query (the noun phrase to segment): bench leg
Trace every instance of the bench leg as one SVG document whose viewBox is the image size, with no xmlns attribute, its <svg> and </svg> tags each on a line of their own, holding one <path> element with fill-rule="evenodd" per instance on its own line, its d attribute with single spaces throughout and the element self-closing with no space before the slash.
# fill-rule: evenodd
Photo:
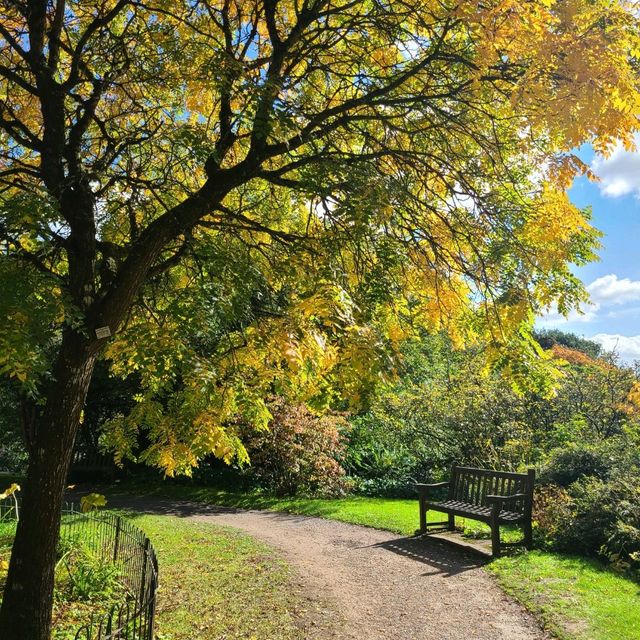
<svg viewBox="0 0 640 640">
<path fill-rule="evenodd" d="M 531 520 L 529 520 L 524 522 L 523 528 L 524 530 L 524 544 L 527 550 L 531 550 L 533 546 L 532 531 L 532 524 Z"/>
<path fill-rule="evenodd" d="M 420 533 L 426 533 L 427 529 L 427 511 L 425 505 L 425 500 L 424 496 L 420 496 L 419 500 L 420 516 Z"/>
<path fill-rule="evenodd" d="M 448 514 L 448 530 L 452 531 L 455 530 L 455 516 L 452 514 Z"/>
<path fill-rule="evenodd" d="M 499 522 L 497 517 L 493 517 L 490 523 L 491 530 L 492 548 L 492 553 L 493 557 L 499 557 L 501 552 L 500 547 L 500 539 Z"/>
</svg>

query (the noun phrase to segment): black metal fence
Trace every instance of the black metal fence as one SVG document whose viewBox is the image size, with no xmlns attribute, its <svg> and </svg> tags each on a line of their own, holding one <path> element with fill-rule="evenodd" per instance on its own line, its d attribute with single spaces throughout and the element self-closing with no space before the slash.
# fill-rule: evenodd
<svg viewBox="0 0 640 640">
<path fill-rule="evenodd" d="M 122 603 L 112 606 L 110 610 L 79 628 L 74 640 L 154 640 L 154 622 L 158 581 L 158 567 L 156 555 L 150 541 L 142 531 L 126 519 L 114 514 L 97 512 L 83 513 L 72 504 L 66 504 L 63 510 L 60 538 L 63 547 L 79 539 L 102 562 L 110 562 L 116 568 L 119 581 L 127 594 Z M 0 501 L 0 519 L 14 517 L 16 507 L 12 499 Z"/>
</svg>

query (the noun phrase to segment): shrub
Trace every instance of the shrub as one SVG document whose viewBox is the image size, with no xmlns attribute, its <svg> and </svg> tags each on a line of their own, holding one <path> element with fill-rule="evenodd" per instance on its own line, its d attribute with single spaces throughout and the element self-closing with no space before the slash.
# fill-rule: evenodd
<svg viewBox="0 0 640 640">
<path fill-rule="evenodd" d="M 572 499 L 567 490 L 556 485 L 545 485 L 536 488 L 534 494 L 533 515 L 534 530 L 537 546 L 553 548 L 559 534 L 573 516 Z"/>
<path fill-rule="evenodd" d="M 583 477 L 572 485 L 570 492 L 571 498 L 571 518 L 557 531 L 554 547 L 562 551 L 586 555 L 594 555 L 600 553 L 603 546 L 607 541 L 617 521 L 616 504 L 618 500 L 616 483 L 607 483 L 595 477 Z"/>
<path fill-rule="evenodd" d="M 538 541 L 541 546 L 568 553 L 594 556 L 599 554 L 612 563 L 615 569 L 632 571 L 640 575 L 640 477 L 614 470 L 611 478 L 605 481 L 596 477 L 583 476 L 566 488 L 555 485 L 547 485 L 537 489 L 534 513 Z"/>
<path fill-rule="evenodd" d="M 640 479 L 637 475 L 618 479 L 615 484 L 615 501 L 613 505 L 613 510 L 615 514 L 615 521 L 607 532 L 608 536 L 600 551 L 612 564 L 614 568 L 621 570 L 627 570 L 635 573 L 636 577 L 640 577 Z"/>
<path fill-rule="evenodd" d="M 226 489 L 232 491 L 249 491 L 252 487 L 251 473 L 246 472 L 236 463 L 230 465 L 219 459 L 214 456 L 207 456 L 198 467 L 195 468 L 191 477 L 181 476 L 172 479 L 172 483 L 201 486 L 211 486 L 220 489 Z"/>
<path fill-rule="evenodd" d="M 636 526 L 630 525 L 620 521 L 617 521 L 614 529 L 608 540 L 601 549 L 601 553 L 607 558 L 615 570 L 628 572 L 634 574 L 636 578 L 640 578 L 640 529 Z"/>
<path fill-rule="evenodd" d="M 605 445 L 598 446 L 578 444 L 573 444 L 565 448 L 557 449 L 550 454 L 549 460 L 541 475 L 541 481 L 546 484 L 548 483 L 557 485 L 561 487 L 567 487 L 584 477 L 596 477 L 604 480 L 608 477 L 612 467 L 613 458 L 609 447 Z"/>
<path fill-rule="evenodd" d="M 348 434 L 348 444 L 344 458 L 343 464 L 348 474 L 353 478 L 355 488 L 360 494 L 394 496 L 413 495 L 413 485 L 415 478 L 424 476 L 424 467 L 429 466 L 431 456 L 424 450 L 424 441 L 418 441 L 410 425 L 396 420 L 391 412 L 374 411 L 353 420 L 351 429 Z"/>
<path fill-rule="evenodd" d="M 260 485 L 278 495 L 339 495 L 348 489 L 344 471 L 338 460 L 342 456 L 344 448 L 339 427 L 344 426 L 344 420 L 338 416 L 318 416 L 303 405 L 290 405 L 278 397 L 270 402 L 269 407 L 273 417 L 267 430 L 261 431 L 245 428 L 243 437 L 251 462 L 249 473 Z"/>
</svg>

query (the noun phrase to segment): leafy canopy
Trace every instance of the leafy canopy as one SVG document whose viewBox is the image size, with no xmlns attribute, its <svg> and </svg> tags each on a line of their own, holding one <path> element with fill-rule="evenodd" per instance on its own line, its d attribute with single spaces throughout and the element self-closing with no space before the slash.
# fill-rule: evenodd
<svg viewBox="0 0 640 640">
<path fill-rule="evenodd" d="M 18 0 L 0 8 L 0 229 L 3 332 L 0 336 L 0 370 L 35 398 L 43 394 L 65 335 L 79 335 L 89 351 L 106 343 L 94 331 L 106 327 L 113 336 L 106 351 L 118 375 L 139 370 L 144 388 L 131 415 L 116 420 L 106 438 L 121 456 L 134 455 L 138 429 L 145 428 L 150 445 L 143 456 L 169 473 L 188 470 L 208 451 L 227 459 L 245 454 L 231 424 L 238 414 L 260 427 L 270 419 L 263 398 L 274 391 L 323 408 L 343 396 L 352 407 L 362 404 L 378 378 L 393 375 L 399 343 L 422 328 L 447 331 L 457 345 L 486 337 L 495 348 L 489 356 L 522 382 L 546 363 L 528 331 L 534 312 L 553 304 L 565 313 L 586 297 L 567 265 L 592 259 L 598 233 L 589 224 L 589 212 L 572 206 L 565 191 L 574 176 L 588 170 L 570 151 L 587 141 L 606 154 L 619 139 L 630 148 L 637 125 L 638 25 L 632 4 L 622 0 L 497 0 L 457 3 L 446 0 L 154 0 L 72 0 L 33 4 Z"/>
</svg>

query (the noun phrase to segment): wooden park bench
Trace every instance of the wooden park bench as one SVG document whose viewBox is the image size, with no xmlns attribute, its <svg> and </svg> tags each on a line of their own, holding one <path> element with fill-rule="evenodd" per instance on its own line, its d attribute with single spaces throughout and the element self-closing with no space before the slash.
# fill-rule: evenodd
<svg viewBox="0 0 640 640">
<path fill-rule="evenodd" d="M 499 529 L 501 524 L 517 524 L 522 526 L 524 533 L 524 544 L 528 550 L 532 545 L 532 528 L 531 519 L 535 473 L 532 468 L 526 473 L 518 473 L 458 466 L 453 464 L 450 481 L 433 484 L 416 484 L 419 494 L 420 520 L 419 533 L 427 533 L 431 527 L 442 527 L 446 525 L 449 530 L 454 530 L 456 516 L 477 520 L 487 523 L 491 527 L 492 552 L 495 557 L 500 556 L 501 546 Z M 444 522 L 427 522 L 427 513 L 429 509 L 448 514 L 448 520 Z M 446 497 L 435 499 L 436 492 L 444 492 L 447 487 Z M 502 546 L 513 546 L 520 543 L 503 543 Z"/>
</svg>

